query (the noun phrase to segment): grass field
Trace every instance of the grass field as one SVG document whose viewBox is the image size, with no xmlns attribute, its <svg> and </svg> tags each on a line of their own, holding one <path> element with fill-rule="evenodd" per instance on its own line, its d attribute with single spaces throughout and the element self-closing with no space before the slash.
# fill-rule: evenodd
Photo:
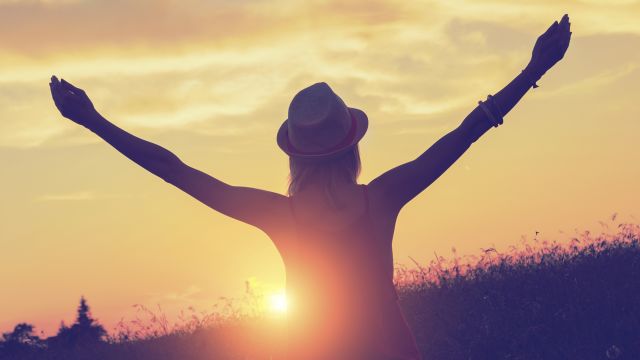
<svg viewBox="0 0 640 360">
<path fill-rule="evenodd" d="M 596 235 L 586 231 L 563 243 L 534 240 L 511 248 L 510 253 L 499 253 L 494 249 L 486 249 L 478 256 L 444 258 L 438 257 L 429 264 L 410 269 L 397 268 L 396 279 L 402 305 L 425 359 L 640 359 L 640 225 L 619 223 L 613 230 Z M 245 311 L 247 303 L 240 303 L 229 300 L 221 305 L 219 312 L 204 314 L 190 309 L 179 323 L 169 324 L 161 312 L 139 307 L 141 318 L 120 325 L 116 330 L 97 341 L 58 342 L 40 339 L 32 334 L 11 337 L 6 333 L 0 345 L 0 359 L 269 359 L 270 339 L 274 319 Z"/>
</svg>

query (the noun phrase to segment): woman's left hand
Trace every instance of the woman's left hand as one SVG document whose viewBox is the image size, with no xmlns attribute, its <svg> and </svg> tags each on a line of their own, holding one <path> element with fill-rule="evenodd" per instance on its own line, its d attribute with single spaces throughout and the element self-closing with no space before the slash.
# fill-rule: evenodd
<svg viewBox="0 0 640 360">
<path fill-rule="evenodd" d="M 98 114 L 89 98 L 83 90 L 74 86 L 63 79 L 60 82 L 54 74 L 51 78 L 50 86 L 52 97 L 57 108 L 64 117 L 86 127 L 95 119 Z"/>
<path fill-rule="evenodd" d="M 540 77 L 545 73 L 563 58 L 569 46 L 572 32 L 570 30 L 570 23 L 568 14 L 564 14 L 560 22 L 556 21 L 548 28 L 546 32 L 539 36 L 532 52 L 532 57 L 528 66 L 536 72 L 536 77 Z"/>
</svg>

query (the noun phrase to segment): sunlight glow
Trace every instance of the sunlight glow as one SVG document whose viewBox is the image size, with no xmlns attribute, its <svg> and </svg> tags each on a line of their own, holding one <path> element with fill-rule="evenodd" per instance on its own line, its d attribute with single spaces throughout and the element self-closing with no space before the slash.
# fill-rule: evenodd
<svg viewBox="0 0 640 360">
<path fill-rule="evenodd" d="M 272 294 L 270 298 L 270 307 L 273 312 L 280 313 L 286 313 L 288 305 L 287 299 L 285 294 L 283 293 L 275 293 L 277 294 Z"/>
</svg>

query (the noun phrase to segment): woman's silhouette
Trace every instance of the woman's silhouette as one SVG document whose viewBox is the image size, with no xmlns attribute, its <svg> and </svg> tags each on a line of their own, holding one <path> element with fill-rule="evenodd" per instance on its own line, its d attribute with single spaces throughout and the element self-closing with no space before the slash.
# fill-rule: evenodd
<svg viewBox="0 0 640 360">
<path fill-rule="evenodd" d="M 278 131 L 277 142 L 281 149 L 289 155 L 291 172 L 288 196 L 253 188 L 230 185 L 185 164 L 174 154 L 159 146 L 136 137 L 115 126 L 99 114 L 83 90 L 51 76 L 50 88 L 55 104 L 63 116 L 89 129 L 139 165 L 219 212 L 259 228 L 271 238 L 283 259 L 287 276 L 287 291 L 290 307 L 286 352 L 293 359 L 421 359 L 415 340 L 402 313 L 392 281 L 393 271 L 392 240 L 396 219 L 403 206 L 430 185 L 443 173 L 486 131 L 501 124 L 503 118 L 544 73 L 564 57 L 571 37 L 569 18 L 565 13 L 560 22 L 555 21 L 536 41 L 530 62 L 508 85 L 473 109 L 457 128 L 445 135 L 417 158 L 385 172 L 367 184 L 357 184 L 360 162 L 357 143 L 367 131 L 368 119 L 363 111 L 348 107 L 326 83 L 317 83 L 300 91 L 292 100 L 286 120 Z"/>
</svg>

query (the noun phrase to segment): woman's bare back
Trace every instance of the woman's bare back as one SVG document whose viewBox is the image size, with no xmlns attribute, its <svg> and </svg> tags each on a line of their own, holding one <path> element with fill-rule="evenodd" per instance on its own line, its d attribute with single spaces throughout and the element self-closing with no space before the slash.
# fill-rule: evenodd
<svg viewBox="0 0 640 360">
<path fill-rule="evenodd" d="M 287 216 L 289 223 L 288 229 L 293 229 L 294 219 L 300 225 L 322 231 L 342 228 L 351 224 L 361 218 L 366 211 L 366 204 L 363 200 L 363 190 L 361 184 L 343 184 L 335 189 L 336 196 L 342 203 L 340 208 L 335 209 L 326 201 L 324 192 L 319 188 L 308 188 L 297 193 L 291 200 L 295 207 L 296 220 L 291 216 Z M 392 235 L 397 213 L 386 212 L 382 211 L 375 201 L 374 195 L 369 190 L 370 202 L 370 213 L 376 233 Z M 385 238 L 391 241 L 391 237 L 387 236 Z"/>
<path fill-rule="evenodd" d="M 336 194 L 343 207 L 335 210 L 325 199 L 325 195 L 321 189 L 312 187 L 288 199 L 289 211 L 286 219 L 288 231 L 271 239 L 278 245 L 287 273 L 287 294 L 291 303 L 289 318 L 291 329 L 288 340 L 291 349 L 298 348 L 306 354 L 334 350 L 344 353 L 395 354 L 415 354 L 416 348 L 414 340 L 400 310 L 393 282 L 393 263 L 391 240 L 395 218 L 392 213 L 374 212 L 367 185 L 359 184 L 343 184 L 336 189 Z"/>
</svg>

